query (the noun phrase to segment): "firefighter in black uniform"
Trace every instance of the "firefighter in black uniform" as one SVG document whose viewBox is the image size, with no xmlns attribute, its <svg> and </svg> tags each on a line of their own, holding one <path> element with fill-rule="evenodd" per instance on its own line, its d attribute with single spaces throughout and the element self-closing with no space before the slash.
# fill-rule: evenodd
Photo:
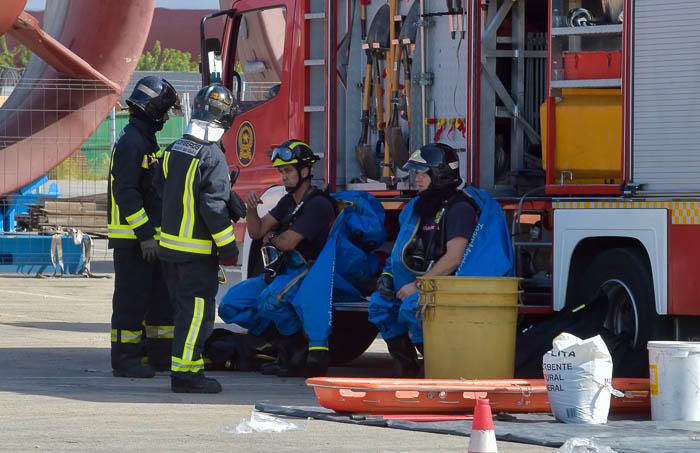
<svg viewBox="0 0 700 453">
<path fill-rule="evenodd" d="M 181 393 L 219 393 L 222 386 L 214 379 L 204 377 L 203 345 L 213 328 L 215 313 L 215 298 L 218 288 L 218 264 L 234 264 L 238 254 L 232 223 L 243 213 L 242 203 L 232 191 L 230 178 L 224 152 L 219 142 L 224 132 L 229 128 L 238 109 L 238 103 L 230 91 L 221 85 L 210 85 L 201 89 L 196 96 L 191 120 L 184 132 L 184 136 L 170 145 L 165 151 L 161 166 L 163 202 L 163 216 L 160 246 L 160 255 L 165 264 L 168 286 L 175 305 L 175 330 L 172 353 L 171 378 L 171 391 Z"/>
<path fill-rule="evenodd" d="M 166 371 L 170 369 L 170 352 L 173 333 L 173 313 L 157 254 L 161 215 L 161 199 L 152 186 L 153 177 L 156 172 L 159 149 L 155 134 L 162 129 L 171 108 L 179 106 L 177 93 L 170 83 L 159 77 L 149 76 L 139 80 L 127 101 L 130 113 L 129 123 L 123 130 L 114 147 L 111 159 L 108 192 L 108 229 L 109 247 L 114 249 L 115 284 L 111 325 L 111 361 L 114 377 L 149 378 L 154 376 L 155 370 Z M 148 363 L 141 362 L 144 354 L 148 356 Z M 145 324 L 146 346 L 142 344 Z"/>
</svg>

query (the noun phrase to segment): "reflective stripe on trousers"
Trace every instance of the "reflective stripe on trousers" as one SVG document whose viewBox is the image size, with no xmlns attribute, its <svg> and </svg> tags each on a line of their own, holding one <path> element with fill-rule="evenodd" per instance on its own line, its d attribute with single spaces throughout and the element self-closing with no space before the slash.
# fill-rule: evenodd
<svg viewBox="0 0 700 453">
<path fill-rule="evenodd" d="M 174 335 L 174 325 L 166 326 L 152 326 L 146 325 L 146 337 L 150 339 L 173 339 Z"/>
<path fill-rule="evenodd" d="M 120 343 L 118 342 L 124 343 L 137 344 L 141 343 L 141 339 L 143 334 L 142 330 L 135 331 L 112 329 L 111 332 L 111 342 L 114 343 Z"/>
<path fill-rule="evenodd" d="M 194 308 L 191 321 L 185 341 L 183 350 L 182 357 L 172 356 L 172 360 L 171 371 L 178 372 L 198 372 L 204 370 L 204 360 L 200 357 L 193 360 L 194 351 L 197 339 L 199 335 L 204 315 L 204 299 L 200 297 L 194 297 Z"/>
</svg>

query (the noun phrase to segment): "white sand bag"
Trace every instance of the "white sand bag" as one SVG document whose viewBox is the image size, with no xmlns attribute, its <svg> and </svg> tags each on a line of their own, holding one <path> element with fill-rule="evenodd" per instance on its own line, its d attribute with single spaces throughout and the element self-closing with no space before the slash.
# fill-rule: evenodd
<svg viewBox="0 0 700 453">
<path fill-rule="evenodd" d="M 554 415 L 557 420 L 567 423 L 606 424 L 609 411 L 611 394 L 623 397 L 622 393 L 612 388 L 612 361 L 611 356 L 602 338 L 598 336 L 584 340 L 567 333 L 562 333 L 553 340 L 553 349 L 543 356 L 543 372 L 547 387 L 549 401 Z"/>
</svg>

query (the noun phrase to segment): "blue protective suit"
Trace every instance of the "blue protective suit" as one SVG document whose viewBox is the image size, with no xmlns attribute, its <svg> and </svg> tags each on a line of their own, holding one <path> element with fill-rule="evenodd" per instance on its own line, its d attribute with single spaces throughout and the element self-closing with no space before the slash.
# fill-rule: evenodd
<svg viewBox="0 0 700 453">
<path fill-rule="evenodd" d="M 475 201 L 479 209 L 479 219 L 472 235 L 461 262 L 454 275 L 459 276 L 514 276 L 514 257 L 509 229 L 500 205 L 484 191 L 471 187 L 465 187 L 464 192 Z M 415 293 L 402 301 L 397 298 L 390 300 L 384 298 L 376 291 L 370 296 L 369 321 L 377 325 L 385 341 L 409 332 L 413 344 L 423 343 L 422 320 L 419 315 L 419 293 Z M 408 203 L 399 216 L 400 230 L 390 256 L 383 271 L 393 276 L 394 287 L 396 291 L 416 279 L 417 275 L 410 271 L 402 261 L 402 252 L 419 227 L 419 217 L 414 211 L 415 204 L 419 197 L 415 197 Z"/>
<path fill-rule="evenodd" d="M 333 300 L 355 301 L 363 299 L 362 288 L 367 286 L 375 278 L 379 265 L 372 251 L 385 241 L 384 212 L 379 202 L 369 194 L 358 192 L 334 193 L 334 198 L 349 203 L 337 217 L 326 243 L 315 261 L 309 266 L 298 253 L 289 254 L 282 270 L 268 286 L 262 275 L 240 283 L 229 290 L 219 306 L 219 316 L 227 323 L 235 323 L 249 330 L 251 334 L 260 335 L 272 321 L 282 335 L 291 335 L 303 328 L 309 341 L 309 347 L 327 347 L 331 329 Z"/>
</svg>

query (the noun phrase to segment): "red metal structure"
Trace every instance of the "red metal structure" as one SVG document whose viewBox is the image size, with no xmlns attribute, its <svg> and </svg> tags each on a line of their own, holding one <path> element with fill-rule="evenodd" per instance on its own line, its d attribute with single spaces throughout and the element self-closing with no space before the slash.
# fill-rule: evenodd
<svg viewBox="0 0 700 453">
<path fill-rule="evenodd" d="M 7 33 L 32 50 L 36 56 L 30 62 L 21 81 L 0 109 L 0 194 L 10 193 L 38 178 L 64 160 L 86 140 L 105 118 L 125 88 L 138 61 L 150 27 L 154 6 L 154 0 L 126 0 L 118 2 L 98 2 L 87 0 L 47 0 L 44 22 L 40 28 L 37 20 L 23 10 L 27 0 L 6 0 L 0 13 L 0 34 Z"/>
</svg>

